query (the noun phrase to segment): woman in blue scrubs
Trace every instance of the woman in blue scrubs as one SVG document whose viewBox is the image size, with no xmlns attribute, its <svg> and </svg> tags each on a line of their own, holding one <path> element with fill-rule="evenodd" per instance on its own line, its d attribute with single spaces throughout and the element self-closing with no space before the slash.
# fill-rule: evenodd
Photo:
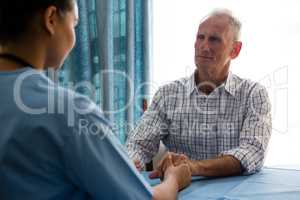
<svg viewBox="0 0 300 200">
<path fill-rule="evenodd" d="M 69 90 L 60 87 L 46 77 L 42 71 L 49 69 L 58 69 L 75 44 L 75 34 L 74 29 L 78 21 L 78 9 L 76 0 L 1 0 L 0 5 L 0 124 L 0 200 L 37 199 L 175 199 L 178 191 L 190 184 L 191 175 L 189 167 L 185 164 L 175 167 L 170 159 L 165 160 L 164 166 L 163 182 L 152 189 L 144 180 L 128 158 L 126 153 L 116 139 L 103 115 L 96 105 L 87 98 Z"/>
</svg>

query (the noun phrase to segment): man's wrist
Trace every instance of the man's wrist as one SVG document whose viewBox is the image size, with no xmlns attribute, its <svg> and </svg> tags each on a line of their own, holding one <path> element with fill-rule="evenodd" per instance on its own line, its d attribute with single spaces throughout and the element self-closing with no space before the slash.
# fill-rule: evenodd
<svg viewBox="0 0 300 200">
<path fill-rule="evenodd" d="M 191 160 L 189 163 L 190 169 L 193 176 L 200 176 L 204 174 L 205 168 L 204 163 L 203 163 L 200 161 L 195 160 Z"/>
</svg>

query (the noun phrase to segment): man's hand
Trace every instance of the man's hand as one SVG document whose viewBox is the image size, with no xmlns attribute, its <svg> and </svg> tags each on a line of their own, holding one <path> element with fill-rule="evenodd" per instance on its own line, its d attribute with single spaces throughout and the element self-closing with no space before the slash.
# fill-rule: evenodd
<svg viewBox="0 0 300 200">
<path fill-rule="evenodd" d="M 174 165 L 169 166 L 166 170 L 164 174 L 164 180 L 168 180 L 169 178 L 173 176 L 176 180 L 178 185 L 178 191 L 179 191 L 190 185 L 191 181 L 191 172 L 189 166 L 185 164 L 182 164 L 175 167 Z"/>
<path fill-rule="evenodd" d="M 181 163 L 177 162 L 177 166 L 174 165 L 173 160 L 173 156 L 171 153 L 167 153 L 161 161 L 159 165 L 159 169 L 156 170 L 152 172 L 149 176 L 151 178 L 161 178 L 162 180 L 173 179 L 177 182 L 178 186 L 178 190 L 181 190 L 189 185 L 191 181 L 191 173 L 190 168 L 186 163 L 182 162 Z"/>
<path fill-rule="evenodd" d="M 168 167 L 169 166 L 165 166 L 169 159 L 171 160 L 174 166 L 178 166 L 184 164 L 188 165 L 192 174 L 193 174 L 194 170 L 194 166 L 192 161 L 185 155 L 184 154 L 180 154 L 169 152 L 160 160 L 160 161 L 155 170 L 151 173 L 150 174 L 150 178 L 161 178 L 163 177 L 164 169 Z"/>
</svg>

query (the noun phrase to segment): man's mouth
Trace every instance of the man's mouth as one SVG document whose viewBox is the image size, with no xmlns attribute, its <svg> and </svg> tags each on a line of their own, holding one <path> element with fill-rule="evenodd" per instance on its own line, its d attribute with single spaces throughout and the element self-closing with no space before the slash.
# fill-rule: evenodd
<svg viewBox="0 0 300 200">
<path fill-rule="evenodd" d="M 209 56 L 198 55 L 197 57 L 200 58 L 204 59 L 211 60 L 214 58 Z"/>
</svg>

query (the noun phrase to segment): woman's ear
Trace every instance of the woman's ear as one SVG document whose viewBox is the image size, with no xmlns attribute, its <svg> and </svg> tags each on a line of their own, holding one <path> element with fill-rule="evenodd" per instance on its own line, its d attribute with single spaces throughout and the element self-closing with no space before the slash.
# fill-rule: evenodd
<svg viewBox="0 0 300 200">
<path fill-rule="evenodd" d="M 59 15 L 57 8 L 54 6 L 49 6 L 45 11 L 43 15 L 43 23 L 47 32 L 51 35 L 53 35 L 55 32 L 58 21 L 58 13 Z"/>
<path fill-rule="evenodd" d="M 242 46 L 242 42 L 238 41 L 235 41 L 233 45 L 233 47 L 230 55 L 231 57 L 231 59 L 236 59 L 234 58 L 238 57 L 239 54 L 241 50 Z"/>
</svg>

